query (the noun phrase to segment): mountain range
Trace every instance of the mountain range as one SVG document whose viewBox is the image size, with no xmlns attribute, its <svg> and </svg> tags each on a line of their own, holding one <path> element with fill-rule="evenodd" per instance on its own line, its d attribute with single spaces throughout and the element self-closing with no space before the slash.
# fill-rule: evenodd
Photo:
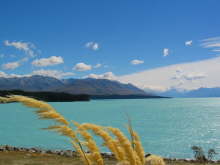
<svg viewBox="0 0 220 165">
<path fill-rule="evenodd" d="M 42 91 L 57 92 L 62 92 L 76 95 L 77 94 L 86 94 L 96 96 L 105 95 L 139 95 L 153 97 L 153 95 L 147 93 L 131 84 L 123 84 L 117 81 L 113 81 L 104 79 L 93 79 L 89 78 L 85 79 L 64 79 L 62 80 L 51 77 L 48 77 L 35 75 L 35 76 L 26 77 L 22 77 L 6 78 L 0 77 L 0 90 L 14 90 L 33 91 L 38 92 Z"/>
<path fill-rule="evenodd" d="M 216 87 L 214 88 L 200 88 L 188 91 L 179 91 L 175 89 L 172 89 L 162 93 L 160 93 L 158 94 L 162 96 L 173 97 L 220 97 L 220 87 Z"/>
<path fill-rule="evenodd" d="M 125 84 L 115 81 L 104 79 L 94 79 L 90 78 L 82 79 L 72 79 L 74 78 L 66 79 L 56 79 L 56 78 L 37 75 L 26 77 L 9 77 L 11 78 L 0 77 L 0 91 L 7 90 L 18 90 L 36 92 L 59 92 L 73 94 L 73 95 L 86 94 L 92 96 L 96 98 L 121 98 L 121 96 L 128 96 L 135 99 L 138 95 L 138 98 L 155 98 L 159 97 L 158 95 L 165 97 L 220 97 L 220 87 L 212 88 L 201 88 L 189 91 L 179 91 L 175 89 L 172 89 L 165 92 L 159 93 L 155 93 L 151 91 L 145 91 L 131 84 Z"/>
</svg>

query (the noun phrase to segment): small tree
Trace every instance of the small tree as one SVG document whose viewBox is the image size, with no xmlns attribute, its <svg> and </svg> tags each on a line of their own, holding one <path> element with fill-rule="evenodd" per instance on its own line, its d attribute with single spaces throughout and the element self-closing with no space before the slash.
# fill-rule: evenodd
<svg viewBox="0 0 220 165">
<path fill-rule="evenodd" d="M 208 161 L 208 160 L 211 161 L 217 153 L 216 152 L 214 149 L 209 149 L 207 154 L 207 158 L 206 156 L 202 148 L 203 147 L 196 146 L 192 146 L 191 149 L 192 149 L 194 153 L 194 157 L 196 160 L 201 162 Z"/>
<path fill-rule="evenodd" d="M 208 160 L 212 160 L 213 159 L 215 155 L 217 155 L 216 151 L 213 149 L 209 149 L 208 152 Z"/>
<path fill-rule="evenodd" d="M 204 162 L 202 161 L 207 161 L 207 159 L 202 148 L 203 147 L 196 146 L 192 146 L 191 149 L 193 150 L 194 154 L 194 158 L 199 161 Z"/>
</svg>

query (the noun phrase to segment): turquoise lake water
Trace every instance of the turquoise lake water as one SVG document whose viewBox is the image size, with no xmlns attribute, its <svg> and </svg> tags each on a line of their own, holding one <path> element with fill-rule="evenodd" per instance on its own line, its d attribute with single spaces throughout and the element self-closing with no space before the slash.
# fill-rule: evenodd
<svg viewBox="0 0 220 165">
<path fill-rule="evenodd" d="M 198 145 L 203 147 L 206 152 L 209 148 L 213 148 L 220 153 L 220 98 L 179 98 L 177 99 L 144 99 L 122 100 L 95 100 L 88 102 L 86 102 L 51 103 L 60 113 L 70 120 L 74 120 L 81 123 L 89 122 L 105 126 L 111 126 L 120 128 L 125 132 L 127 132 L 125 126 L 127 122 L 126 114 L 129 114 L 134 128 L 139 134 L 146 152 L 157 154 L 167 157 L 175 158 L 192 158 L 193 154 L 190 148 L 193 145 Z M 24 147 L 38 147 L 46 149 L 71 149 L 71 146 L 67 138 L 60 136 L 53 132 L 49 132 L 42 129 L 54 123 L 50 121 L 38 120 L 37 116 L 33 113 L 33 109 L 25 107 L 18 103 L 13 103 L 11 104 L 0 104 L 0 145 L 8 144 L 10 145 Z M 102 148 L 103 153 L 107 151 L 103 146 Z"/>
</svg>

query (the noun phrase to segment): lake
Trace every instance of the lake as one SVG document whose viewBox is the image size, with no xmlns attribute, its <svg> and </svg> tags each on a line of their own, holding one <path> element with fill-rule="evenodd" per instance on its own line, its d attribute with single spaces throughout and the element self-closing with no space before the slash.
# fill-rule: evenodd
<svg viewBox="0 0 220 165">
<path fill-rule="evenodd" d="M 123 132 L 127 132 L 126 128 L 127 120 L 126 114 L 128 114 L 132 121 L 133 127 L 139 134 L 146 152 L 157 154 L 165 157 L 178 158 L 190 158 L 194 157 L 190 146 L 197 145 L 203 147 L 206 152 L 209 148 L 213 148 L 220 153 L 220 98 L 174 98 L 172 99 L 153 99 L 109 100 L 94 100 L 87 102 L 49 103 L 53 106 L 63 115 L 69 120 L 74 120 L 81 123 L 89 122 L 105 126 L 111 126 L 121 128 Z M 12 103 L 10 104 L 0 104 L 0 145 L 6 145 L 4 144 L 23 147 L 38 147 L 46 149 L 70 149 L 72 148 L 67 138 L 60 136 L 53 132 L 49 132 L 41 129 L 53 124 L 53 121 L 38 120 L 37 116 L 33 113 L 33 109 L 25 107 L 18 103 Z M 105 148 L 101 146 L 103 152 L 108 152 Z"/>
</svg>

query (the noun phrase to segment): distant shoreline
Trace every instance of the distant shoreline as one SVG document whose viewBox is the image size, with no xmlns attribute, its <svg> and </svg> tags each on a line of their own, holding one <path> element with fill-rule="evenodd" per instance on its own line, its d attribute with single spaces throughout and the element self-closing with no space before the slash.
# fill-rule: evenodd
<svg viewBox="0 0 220 165">
<path fill-rule="evenodd" d="M 48 102 L 65 102 L 84 101 L 96 100 L 115 99 L 149 99 L 168 98 L 172 98 L 170 97 L 157 96 L 141 95 L 116 95 L 112 94 L 106 95 L 97 95 L 79 94 L 75 94 L 77 95 L 62 92 L 58 92 L 42 91 L 31 91 L 13 90 L 0 90 L 0 96 L 2 97 L 6 97 L 9 95 L 21 95 L 34 98 L 40 100 Z"/>
<path fill-rule="evenodd" d="M 35 98 L 35 99 L 44 101 L 49 102 L 65 102 L 82 101 L 88 101 L 90 100 L 90 96 L 85 94 L 74 95 L 72 94 L 60 92 L 53 92 L 45 91 L 39 92 L 31 91 L 13 90 L 1 90 L 0 92 L 0 96 L 3 97 L 7 97 L 9 95 L 20 95 Z"/>
<path fill-rule="evenodd" d="M 140 95 L 94 95 L 90 97 L 92 98 L 91 99 L 97 100 L 104 99 L 155 99 L 168 98 L 172 98 L 170 97 L 156 96 Z"/>
</svg>

